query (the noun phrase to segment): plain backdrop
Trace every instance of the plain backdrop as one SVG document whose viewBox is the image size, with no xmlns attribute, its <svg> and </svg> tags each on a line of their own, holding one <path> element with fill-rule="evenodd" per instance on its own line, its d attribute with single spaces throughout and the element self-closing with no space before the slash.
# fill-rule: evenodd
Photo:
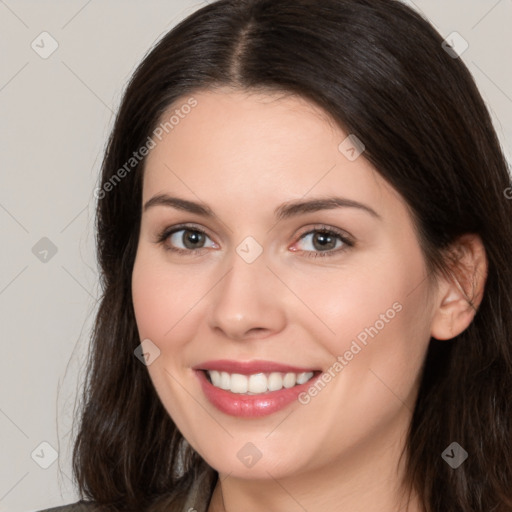
<svg viewBox="0 0 512 512">
<path fill-rule="evenodd" d="M 102 155 L 127 80 L 147 51 L 174 25 L 206 2 L 189 0 L 88 0 L 46 1 L 0 0 L 0 125 L 1 129 L 0 222 L 3 248 L 0 254 L 0 348 L 0 511 L 27 512 L 77 501 L 78 497 L 73 486 L 70 459 L 73 439 L 70 433 L 76 397 L 83 380 L 84 361 L 99 294 L 94 247 L 94 196 Z M 417 0 L 405 2 L 422 12 L 445 38 L 456 30 L 470 45 L 461 56 L 471 71 L 488 106 L 509 162 L 512 154 L 512 73 L 509 59 L 512 54 L 512 0 Z"/>
</svg>

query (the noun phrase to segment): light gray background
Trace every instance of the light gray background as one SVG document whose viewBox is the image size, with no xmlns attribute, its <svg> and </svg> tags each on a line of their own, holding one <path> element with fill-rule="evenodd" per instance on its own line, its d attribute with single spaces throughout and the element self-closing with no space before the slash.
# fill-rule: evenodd
<svg viewBox="0 0 512 512">
<path fill-rule="evenodd" d="M 0 360 L 0 511 L 25 512 L 72 502 L 78 498 L 72 485 L 70 458 L 72 446 L 71 422 L 76 396 L 83 380 L 84 359 L 99 294 L 94 248 L 94 196 L 102 154 L 126 82 L 145 53 L 165 32 L 205 2 L 181 0 L 121 1 L 104 0 L 30 1 L 0 0 L 0 39 L 2 62 L 0 69 L 0 135 L 1 153 L 0 220 L 3 249 L 0 258 L 1 355 Z M 512 155 L 512 72 L 510 68 L 512 0 L 419 0 L 405 2 L 426 15 L 444 37 L 457 30 L 470 45 L 462 55 L 487 102 L 509 163 Z M 45 60 L 30 47 L 34 40 L 42 47 L 40 33 L 48 31 L 60 46 Z M 58 250 L 43 263 L 31 249 L 42 237 L 48 237 Z M 50 462 L 52 450 L 41 442 L 49 443 L 59 456 L 46 470 L 38 465 Z"/>
</svg>

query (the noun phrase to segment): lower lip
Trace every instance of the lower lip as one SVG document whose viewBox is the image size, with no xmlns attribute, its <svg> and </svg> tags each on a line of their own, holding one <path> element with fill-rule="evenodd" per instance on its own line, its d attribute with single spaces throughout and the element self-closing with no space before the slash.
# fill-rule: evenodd
<svg viewBox="0 0 512 512">
<path fill-rule="evenodd" d="M 321 374 L 314 376 L 306 383 L 289 388 L 284 388 L 280 390 L 262 394 L 250 395 L 233 393 L 229 391 L 218 388 L 212 385 L 206 376 L 205 372 L 201 370 L 196 370 L 195 372 L 200 382 L 203 391 L 209 401 L 220 411 L 231 416 L 251 418 L 266 416 L 283 409 L 299 398 L 298 395 L 307 390 Z"/>
</svg>

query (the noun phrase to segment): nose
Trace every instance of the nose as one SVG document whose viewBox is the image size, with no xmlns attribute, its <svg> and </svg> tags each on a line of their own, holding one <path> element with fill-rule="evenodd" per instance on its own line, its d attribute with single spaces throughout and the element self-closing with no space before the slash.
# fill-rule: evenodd
<svg viewBox="0 0 512 512">
<path fill-rule="evenodd" d="M 286 290 L 283 284 L 268 267 L 264 251 L 255 261 L 248 263 L 234 251 L 231 261 L 231 267 L 211 293 L 210 298 L 211 304 L 210 327 L 219 334 L 236 341 L 242 341 L 253 338 L 264 338 L 281 331 L 285 327 L 286 319 L 284 294 Z"/>
</svg>

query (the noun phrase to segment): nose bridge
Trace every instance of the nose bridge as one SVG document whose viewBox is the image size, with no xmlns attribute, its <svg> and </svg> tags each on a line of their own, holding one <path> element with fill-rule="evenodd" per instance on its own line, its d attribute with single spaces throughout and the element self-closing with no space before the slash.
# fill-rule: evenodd
<svg viewBox="0 0 512 512">
<path fill-rule="evenodd" d="M 267 267 L 267 256 L 262 247 L 253 237 L 246 237 L 235 249 L 230 259 L 230 268 L 216 287 L 216 292 L 212 297 L 212 304 L 211 327 L 222 331 L 227 336 L 234 339 L 242 339 L 257 332 L 267 334 L 271 331 L 279 330 L 283 327 L 285 315 L 276 278 Z"/>
</svg>

